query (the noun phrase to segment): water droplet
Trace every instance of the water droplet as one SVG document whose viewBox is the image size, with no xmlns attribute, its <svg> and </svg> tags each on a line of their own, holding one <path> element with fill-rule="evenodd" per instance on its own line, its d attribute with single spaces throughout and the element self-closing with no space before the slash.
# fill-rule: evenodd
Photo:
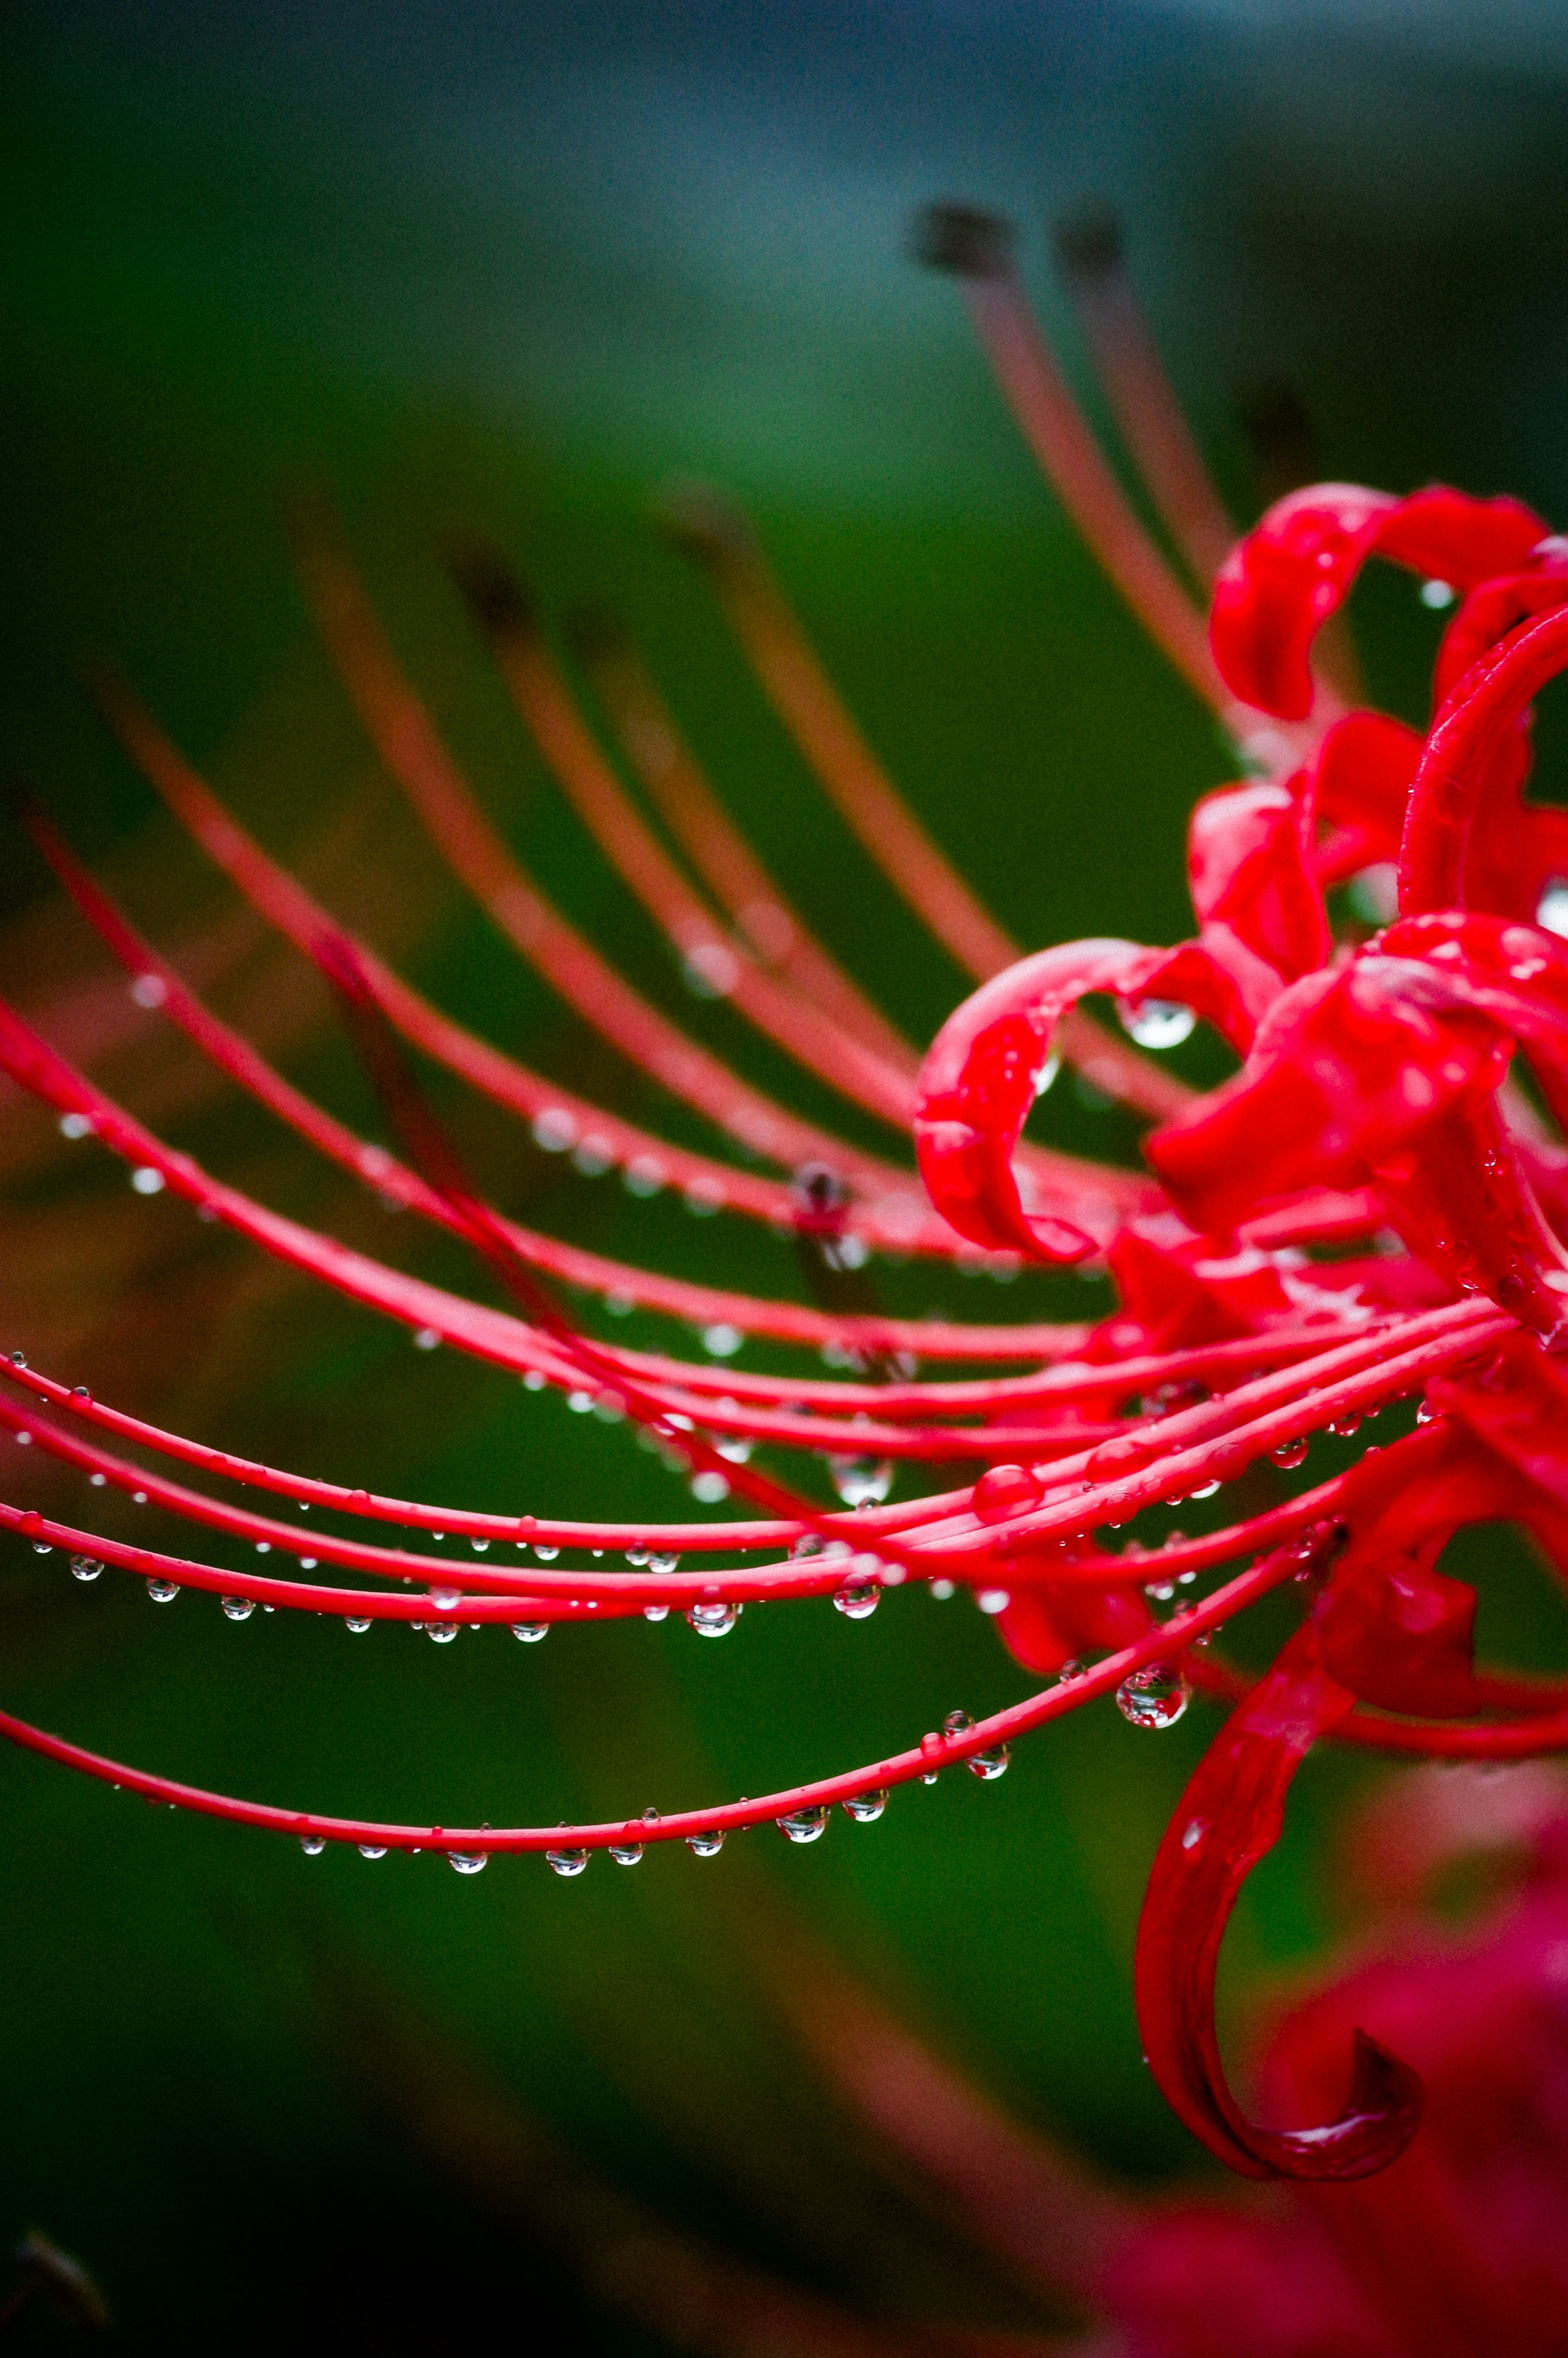
<svg viewBox="0 0 1568 2358">
<path fill-rule="evenodd" d="M 470 1548 L 473 1552 L 481 1554 L 487 1552 L 491 1542 L 488 1539 L 470 1535 Z"/>
<path fill-rule="evenodd" d="M 962 1709 L 956 1709 L 946 1715 L 943 1724 L 944 1734 L 950 1738 L 961 1736 L 968 1733 L 974 1726 L 973 1717 Z"/>
<path fill-rule="evenodd" d="M 726 1358 L 732 1357 L 740 1351 L 744 1340 L 743 1332 L 730 1323 L 721 1321 L 711 1324 L 703 1329 L 701 1337 L 704 1347 L 710 1356 Z"/>
<path fill-rule="evenodd" d="M 644 1619 L 654 1624 L 661 1623 L 668 1617 L 670 1607 L 664 1606 L 649 1606 L 643 1608 Z"/>
<path fill-rule="evenodd" d="M 845 1505 L 854 1509 L 884 1502 L 889 1496 L 893 1479 L 892 1461 L 861 1456 L 832 1456 L 828 1462 L 830 1476 L 837 1494 Z"/>
<path fill-rule="evenodd" d="M 432 1641 L 442 1646 L 451 1642 L 459 1632 L 457 1623 L 446 1622 L 426 1624 L 426 1633 Z"/>
<path fill-rule="evenodd" d="M 75 1578 L 86 1584 L 100 1578 L 104 1567 L 102 1562 L 85 1554 L 73 1554 L 70 1559 L 70 1570 Z"/>
<path fill-rule="evenodd" d="M 168 998 L 168 985 L 163 977 L 156 973 L 148 972 L 136 976 L 129 985 L 129 993 L 135 1003 L 144 1010 L 152 1011 L 161 1007 Z"/>
<path fill-rule="evenodd" d="M 1006 1611 L 1011 1603 L 1011 1592 L 998 1588 L 986 1588 L 977 1592 L 975 1601 L 978 1607 L 983 1614 L 995 1617 Z"/>
<path fill-rule="evenodd" d="M 1436 1419 L 1440 1412 L 1434 1404 L 1428 1399 L 1423 1398 L 1417 1411 L 1416 1422 L 1418 1426 L 1423 1426 L 1431 1423 Z"/>
<path fill-rule="evenodd" d="M 72 1402 L 86 1405 L 92 1403 L 92 1395 L 89 1388 L 83 1385 L 77 1385 L 72 1387 L 70 1395 Z"/>
<path fill-rule="evenodd" d="M 1422 583 L 1419 592 L 1421 602 L 1430 610 L 1442 611 L 1454 604 L 1456 593 L 1454 588 L 1447 581 L 1438 579 L 1428 579 Z"/>
<path fill-rule="evenodd" d="M 1331 1422 L 1327 1430 L 1333 1434 L 1339 1437 L 1351 1437 L 1359 1428 L 1363 1419 L 1359 1412 L 1351 1412 L 1346 1415 Z"/>
<path fill-rule="evenodd" d="M 353 1634 L 362 1634 L 368 1630 L 371 1626 L 370 1618 L 362 1617 L 345 1617 L 345 1626 Z"/>
<path fill-rule="evenodd" d="M 1070 1683 L 1085 1676 L 1087 1668 L 1083 1660 L 1074 1658 L 1063 1662 L 1056 1674 L 1058 1683 Z"/>
<path fill-rule="evenodd" d="M 643 1844 L 639 1840 L 628 1839 L 618 1843 L 612 1843 L 608 1847 L 609 1855 L 616 1863 L 622 1866 L 631 1866 L 639 1863 L 643 1855 Z"/>
<path fill-rule="evenodd" d="M 1033 1085 L 1033 1096 L 1038 1099 L 1049 1091 L 1057 1076 L 1061 1067 L 1061 1055 L 1054 1051 L 1036 1071 Z"/>
<path fill-rule="evenodd" d="M 991 1466 L 976 1484 L 972 1499 L 973 1510 L 978 1519 L 990 1524 L 1030 1510 L 1039 1504 L 1044 1494 L 1043 1486 L 1031 1470 L 1020 1465 L 1007 1464 Z"/>
<path fill-rule="evenodd" d="M 564 1152 L 574 1144 L 578 1134 L 578 1125 L 572 1114 L 563 1108 L 546 1108 L 535 1116 L 531 1126 L 534 1141 L 542 1150 L 548 1152 Z"/>
<path fill-rule="evenodd" d="M 59 1118 L 59 1128 L 61 1134 L 70 1141 L 79 1141 L 92 1134 L 94 1127 L 92 1118 L 86 1114 L 79 1111 L 68 1111 Z"/>
<path fill-rule="evenodd" d="M 967 1764 L 972 1774 L 984 1780 L 993 1781 L 1006 1773 L 1011 1758 L 1010 1747 L 1004 1742 L 971 1755 Z"/>
<path fill-rule="evenodd" d="M 222 1609 L 225 1617 L 234 1622 L 243 1622 L 251 1617 L 254 1609 L 254 1601 L 237 1596 L 226 1596 L 222 1599 Z"/>
<path fill-rule="evenodd" d="M 428 1602 L 443 1614 L 449 1614 L 456 1610 L 460 1602 L 460 1592 L 454 1588 L 432 1588 L 428 1593 Z"/>
<path fill-rule="evenodd" d="M 697 1856 L 706 1858 L 717 1855 L 723 1846 L 724 1834 L 721 1829 L 710 1828 L 686 1837 L 687 1845 Z"/>
<path fill-rule="evenodd" d="M 714 1469 L 702 1469 L 692 1476 L 689 1486 L 693 1497 L 701 1504 L 718 1504 L 730 1496 L 730 1486 L 726 1477 Z"/>
<path fill-rule="evenodd" d="M 784 1815 L 776 1822 L 781 1831 L 791 1844 L 798 1845 L 809 1844 L 818 1840 L 825 1832 L 829 1813 L 827 1805 L 810 1805 L 799 1808 Z"/>
<path fill-rule="evenodd" d="M 305 1833 L 299 1836 L 300 1847 L 307 1856 L 319 1855 L 325 1848 L 325 1837 L 318 1833 Z"/>
<path fill-rule="evenodd" d="M 482 1871 L 488 1862 L 488 1854 L 472 1854 L 447 1853 L 448 1860 L 453 1870 L 460 1875 L 471 1876 Z"/>
<path fill-rule="evenodd" d="M 1116 1702 L 1124 1717 L 1134 1726 L 1161 1729 L 1173 1725 L 1184 1714 L 1193 1691 L 1182 1671 L 1165 1664 L 1151 1664 L 1128 1674 L 1117 1690 Z"/>
<path fill-rule="evenodd" d="M 1150 1601 L 1162 1603 L 1170 1601 L 1175 1593 L 1175 1583 L 1169 1579 L 1163 1579 L 1143 1584 L 1143 1594 Z"/>
<path fill-rule="evenodd" d="M 857 1823 L 869 1823 L 877 1822 L 884 1813 L 888 1800 L 886 1789 L 876 1789 L 846 1798 L 842 1805 L 846 1812 Z"/>
<path fill-rule="evenodd" d="M 1147 998 L 1136 1002 L 1118 1001 L 1117 1014 L 1129 1036 L 1140 1046 L 1157 1051 L 1176 1047 L 1192 1035 L 1197 1020 L 1194 1010 L 1181 1002 Z"/>
<path fill-rule="evenodd" d="M 927 1584 L 930 1595 L 937 1601 L 946 1601 L 956 1594 L 956 1585 L 952 1580 L 946 1578 L 935 1578 Z"/>
<path fill-rule="evenodd" d="M 1306 1437 L 1296 1437 L 1282 1443 L 1271 1450 L 1270 1454 L 1273 1463 L 1286 1470 L 1293 1470 L 1304 1463 L 1308 1454 L 1309 1443 Z"/>
<path fill-rule="evenodd" d="M 174 1600 L 179 1592 L 178 1585 L 167 1580 L 154 1577 L 147 1580 L 146 1585 L 147 1592 L 152 1600 L 160 1604 Z"/>
<path fill-rule="evenodd" d="M 386 1856 L 386 1846 L 371 1844 L 361 1844 L 357 1846 L 362 1856 L 369 1860 L 378 1860 Z"/>
<path fill-rule="evenodd" d="M 550 1625 L 546 1623 L 524 1623 L 510 1625 L 511 1632 L 516 1639 L 524 1644 L 535 1644 L 540 1642 L 548 1635 Z"/>
<path fill-rule="evenodd" d="M 643 1813 L 643 1823 L 652 1828 L 661 1823 L 661 1813 L 655 1806 L 648 1805 Z"/>
<path fill-rule="evenodd" d="M 876 1580 L 847 1584 L 835 1592 L 832 1600 L 836 1608 L 848 1618 L 858 1621 L 867 1618 L 876 1610 L 881 1593 L 881 1584 Z"/>
<path fill-rule="evenodd" d="M 676 1553 L 665 1552 L 650 1556 L 648 1560 L 648 1569 L 656 1574 L 665 1575 L 672 1574 L 679 1569 L 680 1557 Z"/>
<path fill-rule="evenodd" d="M 165 1174 L 154 1165 L 136 1166 L 130 1174 L 130 1184 L 134 1191 L 144 1196 L 151 1196 L 162 1191 L 166 1185 Z"/>
<path fill-rule="evenodd" d="M 741 1608 L 739 1605 L 726 1600 L 696 1603 L 687 1611 L 687 1617 L 691 1627 L 705 1637 L 720 1638 L 729 1634 L 736 1625 Z"/>
<path fill-rule="evenodd" d="M 1196 1501 L 1217 1495 L 1221 1486 L 1218 1478 L 1213 1478 L 1195 1486 L 1187 1494 L 1190 1500 Z"/>
<path fill-rule="evenodd" d="M 1189 1821 L 1181 1836 L 1182 1848 L 1190 1852 L 1201 1843 L 1207 1829 L 1207 1821 L 1195 1818 Z"/>
<path fill-rule="evenodd" d="M 1554 878 L 1548 882 L 1537 903 L 1536 923 L 1540 927 L 1560 936 L 1568 936 L 1568 880 Z"/>
</svg>

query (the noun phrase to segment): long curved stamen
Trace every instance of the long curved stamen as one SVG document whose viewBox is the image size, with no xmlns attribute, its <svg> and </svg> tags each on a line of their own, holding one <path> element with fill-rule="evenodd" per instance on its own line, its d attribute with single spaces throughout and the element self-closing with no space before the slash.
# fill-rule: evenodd
<svg viewBox="0 0 1568 2358">
<path fill-rule="evenodd" d="M 1096 208 L 1061 223 L 1054 239 L 1056 261 L 1072 297 L 1098 375 L 1129 451 L 1162 519 L 1201 590 L 1206 593 L 1238 535 L 1210 476 L 1171 384 L 1127 276 L 1119 228 L 1113 215 Z"/>
<path fill-rule="evenodd" d="M 687 860 L 762 961 L 892 1064 L 917 1067 L 918 1054 L 859 989 L 815 936 L 735 824 L 703 773 L 639 654 L 625 633 L 598 614 L 579 617 L 570 630 L 571 647 L 602 707 L 624 757 Z"/>
</svg>

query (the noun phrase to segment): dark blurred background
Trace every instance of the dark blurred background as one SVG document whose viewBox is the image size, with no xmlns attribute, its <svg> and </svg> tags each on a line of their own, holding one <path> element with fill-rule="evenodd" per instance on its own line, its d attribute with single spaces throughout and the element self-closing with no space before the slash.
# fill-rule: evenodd
<svg viewBox="0 0 1568 2358">
<path fill-rule="evenodd" d="M 1241 519 L 1268 488 L 1249 416 L 1304 420 L 1319 472 L 1405 488 L 1435 475 L 1568 516 L 1568 29 L 1558 7 L 899 0 L 899 5 L 263 5 L 14 6 L 0 20 L 4 767 L 29 781 L 157 937 L 306 1085 L 369 1127 L 377 1115 L 316 988 L 250 926 L 117 753 L 79 689 L 83 663 L 112 658 L 250 823 L 439 1001 L 507 1048 L 677 1137 L 701 1138 L 566 1015 L 440 876 L 357 730 L 307 626 L 277 517 L 291 487 L 330 490 L 403 657 L 497 817 L 545 884 L 654 997 L 807 1110 L 834 1109 L 681 984 L 522 739 L 442 568 L 446 535 L 480 525 L 520 565 L 552 629 L 589 599 L 618 605 L 730 804 L 844 961 L 922 1039 L 965 988 L 831 817 L 749 681 L 697 579 L 650 527 L 649 493 L 687 475 L 739 496 L 869 735 L 933 830 L 1018 937 L 1181 935 L 1184 814 L 1227 754 L 1095 574 L 1000 412 L 952 288 L 907 259 L 911 213 L 933 196 L 1003 208 L 1069 374 L 1094 399 L 1047 254 L 1051 224 L 1094 200 L 1120 215 L 1130 271 L 1200 440 Z M 863 2309 L 1029 2325 L 1048 2313 L 884 2167 L 801 2057 L 761 1963 L 818 1940 L 1023 2119 L 1114 2174 L 1155 2184 L 1198 2164 L 1141 2072 L 1130 1996 L 1130 1936 L 1157 1833 L 1215 1719 L 1202 1704 L 1165 1736 L 1093 1713 L 1033 1739 L 995 1790 L 951 1778 L 798 1855 L 760 1833 L 704 1866 L 681 1850 L 557 1883 L 535 1859 L 460 1882 L 432 1859 L 362 1862 L 168 1814 L 7 1753 L 0 1951 L 0 2237 L 37 2223 L 98 2274 L 128 2346 L 255 2346 L 320 2331 L 369 2350 L 658 2349 L 611 2279 L 669 2229 Z M 441 1821 L 546 1821 L 762 1790 L 905 1743 L 953 1705 L 993 1709 L 1029 1687 L 968 1605 L 896 1595 L 860 1628 L 817 1606 L 751 1614 L 721 1647 L 672 1624 L 449 1647 L 282 1616 L 233 1628 L 194 1595 L 168 1610 L 12 1547 L 0 1587 L 6 1707 L 144 1765 L 280 1801 Z M 496 1509 L 679 1515 L 681 1487 L 616 1432 L 327 1299 L 124 1179 L 7 1092 L 1 1137 L 4 1344 L 143 1414 L 313 1473 Z M 455 1249 L 406 1235 L 222 1092 L 124 995 L 10 822 L 2 823 L 0 980 L 42 1022 L 80 1023 L 106 1087 L 264 1198 L 448 1282 L 485 1286 Z M 785 1245 L 579 1177 L 438 1088 L 486 1185 L 526 1218 L 607 1250 L 771 1293 L 800 1290 Z M 1304 1775 L 1288 1841 L 1243 1902 L 1227 1955 L 1227 2017 L 1238 2027 L 1336 1934 L 1327 1857 L 1366 1772 L 1329 1758 Z M 1402 576 L 1357 593 L 1359 646 L 1376 699 L 1417 719 L 1435 625 Z M 887 1271 L 889 1306 L 995 1318 L 1100 1306 L 1095 1288 Z M 1552 1638 L 1522 1571 L 1483 1606 L 1498 1650 L 1547 1660 Z M 1131 1133 L 1062 1088 L 1057 1135 L 1127 1154 Z M 613 1331 L 654 1347 L 671 1331 L 638 1315 Z M 30 2312 L 17 2347 L 68 2330 Z"/>
</svg>

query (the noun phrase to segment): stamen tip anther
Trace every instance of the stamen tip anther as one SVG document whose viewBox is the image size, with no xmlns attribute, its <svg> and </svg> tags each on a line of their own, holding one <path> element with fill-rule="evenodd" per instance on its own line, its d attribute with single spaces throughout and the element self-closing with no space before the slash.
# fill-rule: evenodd
<svg viewBox="0 0 1568 2358">
<path fill-rule="evenodd" d="M 925 207 L 916 217 L 910 240 L 914 258 L 925 266 L 963 276 L 996 277 L 1005 276 L 1011 268 L 1015 234 L 1011 223 L 999 212 L 945 200 Z"/>
<path fill-rule="evenodd" d="M 532 602 L 514 572 L 498 552 L 479 538 L 464 538 L 449 541 L 445 551 L 449 568 L 486 636 L 514 635 L 533 631 L 535 618 Z"/>
<path fill-rule="evenodd" d="M 1114 275 L 1122 264 L 1123 243 L 1119 220 L 1111 207 L 1094 200 L 1059 221 L 1053 233 L 1053 245 L 1057 265 L 1069 278 L 1098 279 Z"/>
</svg>

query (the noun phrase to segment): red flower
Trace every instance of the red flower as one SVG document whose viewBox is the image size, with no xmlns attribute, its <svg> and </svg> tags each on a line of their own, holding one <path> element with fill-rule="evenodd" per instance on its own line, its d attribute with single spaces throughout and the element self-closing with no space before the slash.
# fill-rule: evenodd
<svg viewBox="0 0 1568 2358">
<path fill-rule="evenodd" d="M 167 1147 L 12 1011 L 0 1012 L 0 1067 L 128 1163 L 143 1193 L 168 1188 L 279 1260 L 406 1325 L 641 1427 L 707 1505 L 736 1493 L 751 1520 L 625 1525 L 424 1507 L 238 1461 L 13 1361 L 0 1420 L 58 1460 L 213 1531 L 299 1560 L 299 1577 L 257 1576 L 113 1540 L 16 1502 L 0 1521 L 77 1559 L 226 1600 L 424 1625 L 438 1639 L 494 1621 L 532 1640 L 556 1622 L 684 1609 L 700 1633 L 721 1636 L 750 1600 L 829 1594 L 853 1617 L 912 1578 L 968 1585 L 1025 1666 L 1062 1675 L 1027 1701 L 784 1793 L 607 1825 L 461 1831 L 333 1819 L 189 1790 L 0 1717 L 13 1739 L 150 1795 L 321 1842 L 440 1851 L 469 1871 L 503 1851 L 545 1850 L 559 1873 L 681 1837 L 708 1856 L 730 1829 L 770 1820 L 810 1841 L 835 1803 L 868 1819 L 895 1786 L 958 1762 L 994 1777 L 1022 1733 L 1109 1693 L 1137 1724 L 1169 1725 L 1195 1682 L 1237 1703 L 1177 1811 L 1153 1868 L 1138 1945 L 1138 2006 L 1153 2072 L 1182 2117 L 1231 2167 L 1251 2175 L 1358 2179 L 1402 2153 L 1422 2115 L 1421 2057 L 1346 2019 L 1302 2128 L 1259 2127 L 1227 2089 L 1213 2033 L 1215 1962 L 1236 1889 L 1278 1835 L 1294 1768 L 1322 1737 L 1454 1757 L 1510 1758 L 1568 1744 L 1568 1688 L 1475 1668 L 1472 1592 L 1438 1567 L 1462 1527 L 1507 1518 L 1568 1567 L 1568 1395 L 1555 1360 L 1568 1310 L 1562 1155 L 1507 1083 L 1521 1047 L 1554 1114 L 1568 1113 L 1568 820 L 1527 803 L 1529 699 L 1568 659 L 1568 558 L 1517 503 L 1324 487 L 1282 500 L 1223 562 L 1206 638 L 1196 600 L 1137 522 L 1042 345 L 996 224 L 946 208 L 927 222 L 928 257 L 958 271 L 1004 391 L 1066 503 L 1120 589 L 1259 773 L 1198 803 L 1188 850 L 1196 936 L 1172 950 L 1098 938 L 1019 957 L 903 806 L 826 679 L 744 527 L 708 499 L 681 501 L 670 521 L 704 563 L 764 689 L 851 826 L 979 985 L 921 1061 L 806 932 L 722 812 L 629 647 L 600 633 L 577 647 L 607 732 L 684 857 L 666 849 L 589 725 L 521 590 L 491 551 L 463 551 L 456 569 L 522 716 L 567 794 L 704 996 L 718 995 L 852 1104 L 914 1141 L 927 1206 L 901 1165 L 852 1147 L 755 1090 L 641 996 L 542 896 L 484 815 L 402 671 L 329 524 L 301 520 L 300 567 L 324 639 L 366 730 L 439 850 L 519 951 L 619 1053 L 774 1174 L 680 1148 L 545 1081 L 422 1000 L 247 838 L 123 687 L 102 690 L 120 738 L 198 844 L 330 983 L 402 1152 L 354 1137 L 222 1024 L 108 901 L 39 813 L 32 831 L 81 911 L 130 972 L 137 1007 L 178 1025 L 226 1076 L 357 1179 L 470 1245 L 513 1307 L 444 1292 L 283 1217 Z M 524 1228 L 480 1201 L 426 1106 L 408 1052 L 438 1061 L 593 1174 L 793 1232 L 815 1271 L 816 1308 L 695 1284 L 601 1259 Z M 1429 735 L 1346 704 L 1313 669 L 1315 637 L 1373 554 L 1435 576 L 1462 596 L 1442 643 Z M 1105 1264 L 1120 1303 L 1097 1328 L 935 1325 L 883 1317 L 853 1281 L 874 1251 L 952 1254 Z M 1195 579 L 1206 582 L 1230 532 L 1098 245 L 1076 253 L 1076 291 L 1125 435 Z M 1158 1554 L 1110 1536 L 1148 1509 L 1220 1490 L 1259 1459 L 1298 1467 L 1310 1435 L 1421 1398 L 1424 1408 L 1348 1470 Z M 1060 1055 L 1154 1120 L 1146 1176 L 1020 1144 L 1025 1117 Z M 705 1332 L 707 1363 L 591 1337 L 555 1299 L 554 1281 L 676 1315 Z M 1087 1020 L 1079 1001 L 1110 996 L 1138 1046 L 1173 1045 L 1202 1020 L 1239 1061 L 1234 1078 L 1200 1098 Z M 1242 1607 L 1286 1582 L 1302 1585 L 1302 1627 L 1254 1686 L 1204 1648 Z M 1332 925 L 1329 890 L 1398 865 L 1399 919 L 1368 940 Z M 334 1513 L 347 1527 L 300 1528 L 147 1469 L 142 1456 Z M 840 1377 L 762 1375 L 727 1364 L 748 1335 L 819 1347 Z M 755 1446 L 827 1458 L 851 1513 L 831 1509 L 747 1460 Z M 888 1504 L 892 1468 L 966 1461 L 979 1479 Z M 1015 1364 L 1011 1377 L 921 1378 L 920 1361 Z M 447 1533 L 514 1556 L 458 1565 L 427 1543 Z M 1150 1606 L 1227 1566 L 1223 1582 L 1162 1621 Z M 366 1523 L 402 1526 L 427 1544 L 386 1546 L 359 1535 Z"/>
</svg>

